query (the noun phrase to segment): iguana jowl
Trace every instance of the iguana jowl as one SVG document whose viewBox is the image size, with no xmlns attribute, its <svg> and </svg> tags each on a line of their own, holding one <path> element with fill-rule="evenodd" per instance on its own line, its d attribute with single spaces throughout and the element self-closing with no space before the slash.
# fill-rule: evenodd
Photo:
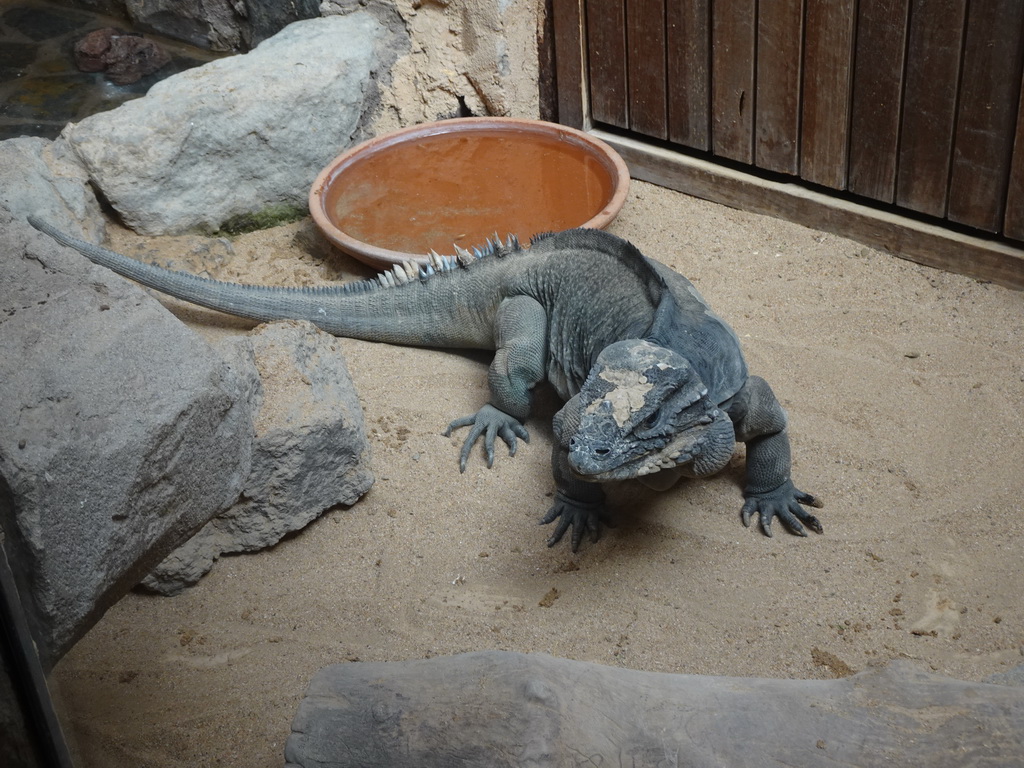
<svg viewBox="0 0 1024 768">
<path fill-rule="evenodd" d="M 537 236 L 526 249 L 513 238 L 449 257 L 432 254 L 426 267 L 410 262 L 370 280 L 330 287 L 282 288 L 225 283 L 149 265 L 68 236 L 32 216 L 31 225 L 96 262 L 152 288 L 198 305 L 257 320 L 304 319 L 335 335 L 388 343 L 431 347 L 492 349 L 496 352 L 487 377 L 492 397 L 476 414 L 453 421 L 448 428 L 471 427 L 460 454 L 462 471 L 473 447 L 482 437 L 488 466 L 493 463 L 495 438 L 502 438 L 514 455 L 518 438 L 529 440 L 524 423 L 530 413 L 533 387 L 547 379 L 566 403 L 554 418 L 553 470 L 557 487 L 555 502 L 541 523 L 558 522 L 548 544 L 557 543 L 571 526 L 574 551 L 587 531 L 596 539 L 605 511 L 601 482 L 637 478 L 658 489 L 668 488 L 679 476 L 704 477 L 725 468 L 738 440 L 746 443 L 746 483 L 741 514 L 745 526 L 755 514 L 768 536 L 775 516 L 793 533 L 806 535 L 804 526 L 821 533 L 820 521 L 800 505 L 821 506 L 816 498 L 797 489 L 790 478 L 791 461 L 785 414 L 765 380 L 748 374 L 736 335 L 709 307 L 687 279 L 643 255 L 630 243 L 603 231 L 582 229 Z"/>
</svg>

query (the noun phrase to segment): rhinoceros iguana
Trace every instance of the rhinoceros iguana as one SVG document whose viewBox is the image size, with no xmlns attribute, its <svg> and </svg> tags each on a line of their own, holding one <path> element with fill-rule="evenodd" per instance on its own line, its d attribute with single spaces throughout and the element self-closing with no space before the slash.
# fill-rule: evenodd
<svg viewBox="0 0 1024 768">
<path fill-rule="evenodd" d="M 737 440 L 746 443 L 746 482 L 741 517 L 746 526 L 755 514 L 769 537 L 776 517 L 793 533 L 822 532 L 821 523 L 801 505 L 822 506 L 816 497 L 796 489 L 790 477 L 791 459 L 785 414 L 765 380 L 749 375 L 736 335 L 683 276 L 642 255 L 631 243 L 601 230 L 579 229 L 537 236 L 525 248 L 513 237 L 448 257 L 432 253 L 425 263 L 407 262 L 375 279 L 335 286 L 306 288 L 265 287 L 221 282 L 142 263 L 64 234 L 36 217 L 28 218 L 33 226 L 95 262 L 157 290 L 198 305 L 257 320 L 306 319 L 331 334 L 393 344 L 495 350 L 488 376 L 491 398 L 475 414 L 452 421 L 446 432 L 470 426 L 459 457 L 463 472 L 472 448 L 482 437 L 488 466 L 493 464 L 495 438 L 502 438 L 514 455 L 518 439 L 529 440 L 524 423 L 530 414 L 533 388 L 546 379 L 566 403 L 554 418 L 553 471 L 557 488 L 554 504 L 540 522 L 558 522 L 548 544 L 557 543 L 571 526 L 574 552 L 586 531 L 595 539 L 606 514 L 602 482 L 637 478 L 661 490 L 680 477 L 704 477 L 723 469 L 730 460 Z"/>
</svg>

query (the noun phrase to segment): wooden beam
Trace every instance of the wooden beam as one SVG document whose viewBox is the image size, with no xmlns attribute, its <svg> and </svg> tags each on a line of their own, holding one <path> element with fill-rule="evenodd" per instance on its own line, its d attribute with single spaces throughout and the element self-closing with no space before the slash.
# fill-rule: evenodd
<svg viewBox="0 0 1024 768">
<path fill-rule="evenodd" d="M 945 217 L 955 124 L 967 0 L 913 0 L 910 11 L 904 97 L 897 166 L 896 203 L 902 207 L 937 217 Z"/>
<path fill-rule="evenodd" d="M 805 7 L 804 54 L 802 77 L 800 175 L 805 180 L 840 190 L 846 189 L 848 164 L 852 67 L 856 14 L 856 0 L 807 0 Z"/>
<path fill-rule="evenodd" d="M 675 0 L 666 5 L 668 88 L 669 139 L 675 143 L 701 150 L 710 150 L 710 0 Z"/>
<path fill-rule="evenodd" d="M 794 175 L 799 174 L 799 134 L 800 130 L 801 66 L 804 6 L 802 0 L 778 0 L 759 5 L 757 25 L 755 132 L 755 165 L 767 170 Z"/>
<path fill-rule="evenodd" d="M 584 16 L 587 51 L 587 76 L 591 116 L 594 120 L 625 129 L 629 128 L 626 22 L 624 0 L 584 0 Z"/>
<path fill-rule="evenodd" d="M 894 199 L 899 137 L 900 110 L 902 97 L 908 14 L 908 0 L 858 0 L 851 108 L 848 190 L 856 194 L 886 203 L 892 203 Z"/>
<path fill-rule="evenodd" d="M 665 0 L 631 0 L 626 4 L 628 109 L 630 129 L 646 135 L 660 139 L 668 139 L 667 59 L 666 54 Z"/>
<path fill-rule="evenodd" d="M 1024 63 L 1024 51 L 1020 43 L 1024 26 L 1024 7 L 1019 0 L 989 0 L 988 2 L 968 4 L 959 105 L 952 162 L 947 217 L 952 221 L 993 232 L 1001 232 L 1013 150 L 1016 117 Z"/>
<path fill-rule="evenodd" d="M 816 229 L 847 237 L 915 262 L 1024 290 L 1024 251 L 1000 241 L 966 235 L 931 224 L 830 196 L 793 183 L 773 181 L 599 130 L 592 130 L 592 134 L 611 145 L 625 160 L 633 177 L 746 211 L 778 217 Z"/>
<path fill-rule="evenodd" d="M 754 162 L 753 141 L 753 128 L 755 108 L 755 78 L 756 20 L 757 7 L 756 0 L 732 0 L 730 3 L 712 3 L 711 81 L 712 93 L 712 151 L 717 155 L 748 164 Z"/>
<path fill-rule="evenodd" d="M 571 127 L 583 128 L 588 109 L 585 96 L 586 82 L 585 74 L 582 0 L 552 0 L 551 5 L 553 39 L 557 94 L 558 121 Z"/>
<path fill-rule="evenodd" d="M 1014 148 L 1010 169 L 1003 231 L 1006 236 L 1018 240 L 1024 240 L 1024 82 L 1022 82 L 1021 95 L 1019 99 Z"/>
</svg>

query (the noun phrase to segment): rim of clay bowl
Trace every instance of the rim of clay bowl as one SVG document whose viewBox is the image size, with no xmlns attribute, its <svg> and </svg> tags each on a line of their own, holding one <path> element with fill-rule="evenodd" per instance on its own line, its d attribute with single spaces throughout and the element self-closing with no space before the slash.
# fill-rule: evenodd
<svg viewBox="0 0 1024 768">
<path fill-rule="evenodd" d="M 309 196 L 309 209 L 316 225 L 333 244 L 354 257 L 372 266 L 386 268 L 405 261 L 427 262 L 427 254 L 415 254 L 387 249 L 361 241 L 347 234 L 332 222 L 325 208 L 325 192 L 342 172 L 355 161 L 367 155 L 376 153 L 390 146 L 416 138 L 467 131 L 499 129 L 538 134 L 582 145 L 601 165 L 610 177 L 612 189 L 610 198 L 599 212 L 579 226 L 588 228 L 603 229 L 614 219 L 624 205 L 630 182 L 629 170 L 621 156 L 605 142 L 577 129 L 545 121 L 505 117 L 468 117 L 443 120 L 411 126 L 373 138 L 347 150 L 330 162 L 319 174 L 312 185 Z"/>
</svg>

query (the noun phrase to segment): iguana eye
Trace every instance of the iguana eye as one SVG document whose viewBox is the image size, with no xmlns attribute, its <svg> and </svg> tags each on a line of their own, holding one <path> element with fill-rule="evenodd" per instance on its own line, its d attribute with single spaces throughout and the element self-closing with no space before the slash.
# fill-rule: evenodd
<svg viewBox="0 0 1024 768">
<path fill-rule="evenodd" d="M 639 424 L 639 428 L 643 430 L 651 430 L 657 426 L 661 417 L 661 409 L 657 409 L 650 414 Z"/>
</svg>

